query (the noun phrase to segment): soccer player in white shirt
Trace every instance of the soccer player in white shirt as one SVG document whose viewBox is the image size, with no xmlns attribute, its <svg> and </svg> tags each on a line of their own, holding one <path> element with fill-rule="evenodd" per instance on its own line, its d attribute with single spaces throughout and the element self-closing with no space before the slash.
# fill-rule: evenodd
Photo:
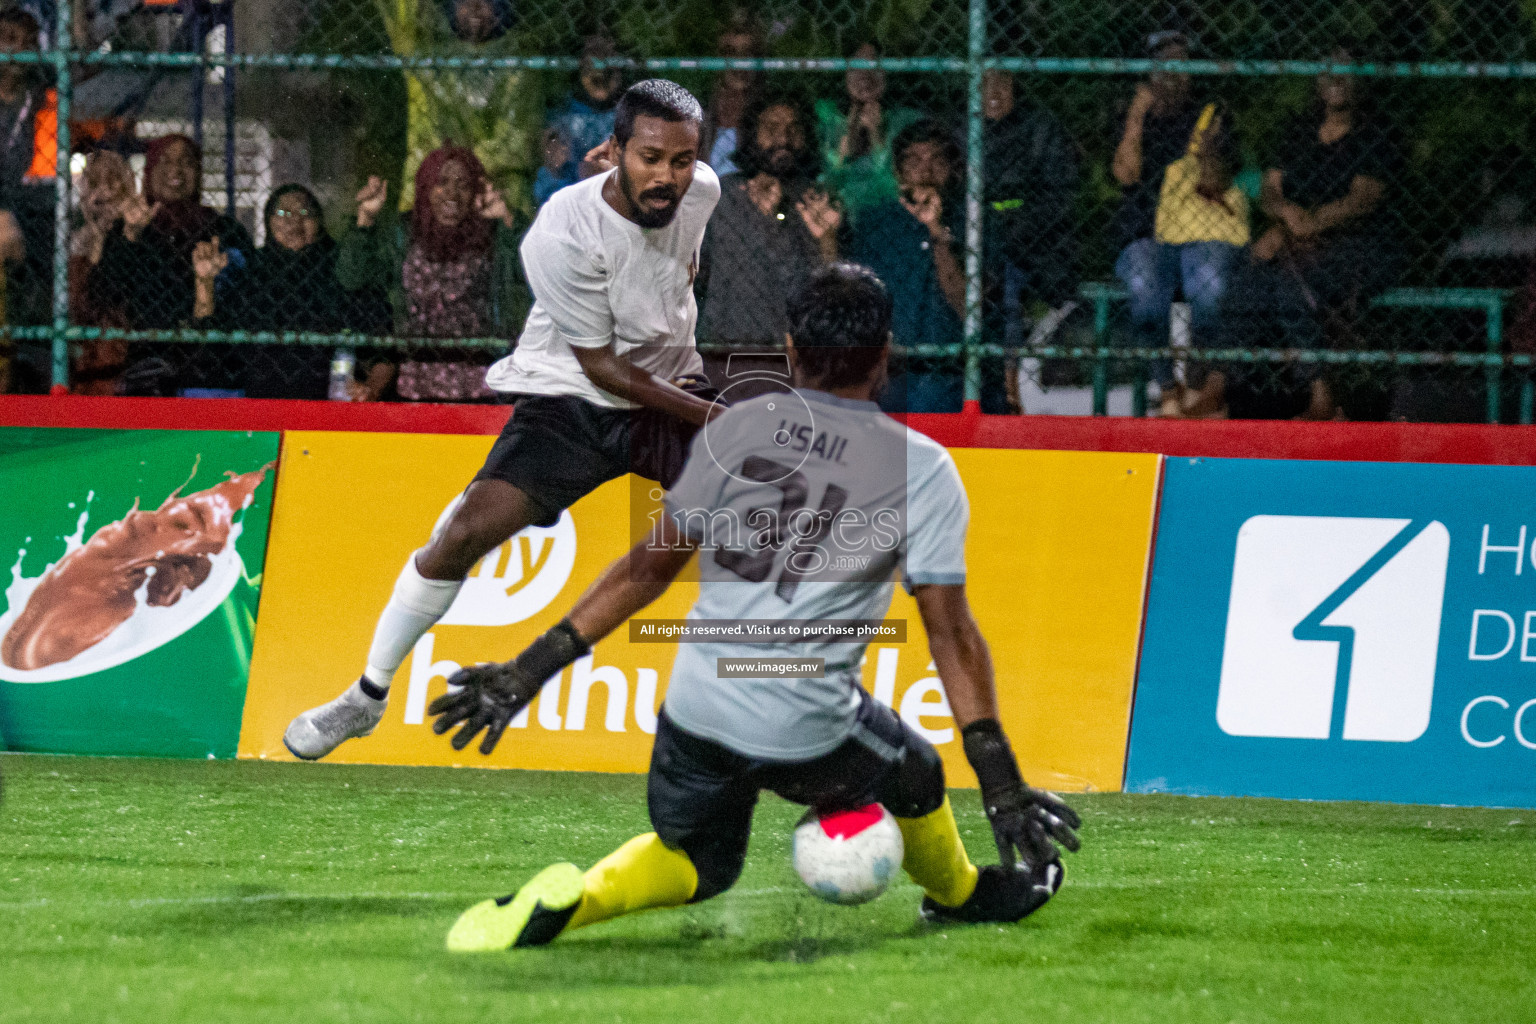
<svg viewBox="0 0 1536 1024">
<path fill-rule="evenodd" d="M 866 639 L 825 639 L 791 645 L 748 641 L 681 644 L 658 723 L 648 780 L 648 809 L 655 831 L 635 838 L 584 873 L 568 862 L 547 867 L 512 896 L 481 902 L 463 913 L 447 937 L 450 950 L 481 951 L 548 943 L 565 931 L 640 910 L 701 901 L 729 889 L 742 870 L 757 795 L 762 788 L 826 814 L 879 802 L 895 816 L 904 838 L 904 869 L 925 891 L 921 914 L 930 920 L 1016 922 L 1048 901 L 1064 879 L 1057 843 L 1076 851 L 1078 816 L 1060 798 L 1025 785 L 1000 724 L 989 651 L 971 614 L 964 590 L 968 498 L 946 449 L 882 414 L 871 399 L 883 379 L 889 349 L 891 302 L 882 283 L 868 268 L 836 263 L 817 272 L 790 304 L 789 352 L 796 388 L 737 403 L 701 432 L 650 536 L 609 567 L 566 616 L 513 661 L 464 669 L 429 709 L 439 734 L 459 726 L 452 745 L 460 750 L 484 728 L 480 751 L 488 754 L 541 685 L 662 594 L 697 552 L 701 593 L 688 619 L 708 623 L 755 620 L 814 622 L 881 619 L 890 605 L 894 575 L 914 594 L 1003 862 L 978 869 L 966 855 L 945 790 L 943 764 L 933 746 L 867 693 L 859 680 Z M 727 656 L 762 659 L 767 652 L 821 657 L 825 674 L 815 678 L 742 678 L 717 666 Z"/>
<path fill-rule="evenodd" d="M 693 336 L 697 312 L 692 286 L 705 227 L 721 193 L 717 176 L 696 158 L 702 111 L 697 99 L 676 83 L 652 78 L 629 87 L 617 106 L 613 138 L 591 156 L 613 164 L 610 170 L 559 191 L 544 205 L 519 250 L 535 300 L 515 350 L 488 371 L 488 386 L 513 397 L 513 413 L 482 468 L 438 531 L 408 559 L 379 620 L 362 677 L 334 700 L 296 716 L 284 734 L 285 746 L 303 760 L 324 757 L 346 739 L 370 734 L 383 716 L 392 677 L 415 644 L 450 608 L 467 574 L 482 557 L 528 525 L 552 526 L 563 510 L 606 481 L 632 471 L 670 487 L 692 434 L 724 407 L 712 401 Z"/>
</svg>

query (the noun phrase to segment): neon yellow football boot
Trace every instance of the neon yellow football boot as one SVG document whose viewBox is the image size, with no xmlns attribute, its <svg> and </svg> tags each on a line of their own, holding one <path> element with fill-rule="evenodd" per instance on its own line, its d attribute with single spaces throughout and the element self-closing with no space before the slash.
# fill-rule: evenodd
<svg viewBox="0 0 1536 1024">
<path fill-rule="evenodd" d="M 462 913 L 446 937 L 447 950 L 455 952 L 482 952 L 548 944 L 562 932 L 581 903 L 584 889 L 584 873 L 572 863 L 557 863 L 542 870 L 514 894 L 478 903 Z"/>
</svg>

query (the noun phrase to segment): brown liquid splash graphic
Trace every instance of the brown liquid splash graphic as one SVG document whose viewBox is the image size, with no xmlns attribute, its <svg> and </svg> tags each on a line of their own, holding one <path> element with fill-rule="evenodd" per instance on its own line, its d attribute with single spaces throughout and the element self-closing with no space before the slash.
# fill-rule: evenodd
<svg viewBox="0 0 1536 1024">
<path fill-rule="evenodd" d="M 47 572 L 0 644 L 0 662 L 27 672 L 64 662 L 102 641 L 134 614 L 137 604 L 135 593 L 148 582 L 146 596 L 149 606 L 169 607 L 206 581 L 212 569 L 211 557 L 221 552 L 228 541 L 235 514 L 241 510 L 273 465 L 241 475 L 228 473 L 228 481 L 180 498 L 178 486 L 155 511 L 139 510 L 136 504 L 122 520 L 101 527 L 86 544 L 65 556 Z"/>
</svg>

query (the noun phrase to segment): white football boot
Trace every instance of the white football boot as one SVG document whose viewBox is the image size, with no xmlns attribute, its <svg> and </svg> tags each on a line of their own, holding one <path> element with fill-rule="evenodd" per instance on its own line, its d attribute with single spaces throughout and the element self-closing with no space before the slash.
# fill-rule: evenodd
<svg viewBox="0 0 1536 1024">
<path fill-rule="evenodd" d="M 334 700 L 302 713 L 292 720 L 283 737 L 284 744 L 293 755 L 303 760 L 317 760 L 329 754 L 346 739 L 369 736 L 381 721 L 387 706 L 387 700 L 376 700 L 363 693 L 355 683 Z"/>
</svg>

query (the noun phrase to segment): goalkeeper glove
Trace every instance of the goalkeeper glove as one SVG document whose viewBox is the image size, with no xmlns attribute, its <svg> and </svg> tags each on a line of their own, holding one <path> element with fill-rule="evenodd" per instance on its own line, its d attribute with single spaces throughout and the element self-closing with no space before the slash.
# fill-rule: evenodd
<svg viewBox="0 0 1536 1024">
<path fill-rule="evenodd" d="M 542 635 L 515 659 L 509 662 L 475 665 L 456 672 L 448 681 L 450 692 L 433 700 L 427 712 L 434 717 L 433 732 L 440 735 L 463 723 L 451 740 L 454 750 L 461 750 L 484 728 L 485 734 L 479 748 L 482 755 L 491 754 L 512 718 L 527 707 L 546 681 L 592 649 L 567 620 L 563 620 Z"/>
<path fill-rule="evenodd" d="M 980 782 L 983 803 L 992 828 L 1002 864 L 1012 869 L 1016 861 L 1015 850 L 1030 867 L 1041 867 L 1060 857 L 1056 843 L 1075 853 L 1080 847 L 1080 841 L 1074 830 L 1082 826 L 1078 814 L 1055 794 L 1028 786 L 1021 777 L 1014 755 L 999 723 L 994 719 L 982 719 L 969 724 L 961 731 L 965 753 Z"/>
</svg>

